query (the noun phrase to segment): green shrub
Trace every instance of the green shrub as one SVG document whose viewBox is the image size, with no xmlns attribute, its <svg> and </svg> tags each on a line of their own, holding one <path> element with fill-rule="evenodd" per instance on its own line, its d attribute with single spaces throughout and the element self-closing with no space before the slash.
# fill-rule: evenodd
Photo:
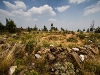
<svg viewBox="0 0 100 75">
<path fill-rule="evenodd" d="M 50 45 L 51 44 L 47 41 L 43 41 L 43 43 L 42 43 L 44 47 L 49 47 Z"/>
<path fill-rule="evenodd" d="M 90 61 L 86 61 L 84 64 L 85 71 L 90 72 L 95 72 L 96 70 L 96 68 L 95 63 L 94 63 Z"/>
<path fill-rule="evenodd" d="M 55 65 L 54 63 L 55 75 L 75 75 L 74 69 L 74 65 L 73 64 L 69 62 L 65 62 L 61 63 L 57 62 Z"/>
<path fill-rule="evenodd" d="M 39 73 L 44 73 L 42 72 L 46 71 L 46 65 L 45 58 L 43 57 L 36 60 L 38 61 L 35 63 L 35 66 L 37 70 Z"/>
<path fill-rule="evenodd" d="M 78 36 L 82 41 L 84 39 L 86 35 L 84 34 L 79 34 Z"/>
<path fill-rule="evenodd" d="M 34 49 L 35 45 L 34 41 L 31 40 L 27 42 L 29 43 L 26 44 L 25 50 L 30 53 L 32 53 Z"/>
<path fill-rule="evenodd" d="M 43 48 L 42 47 L 39 43 L 35 48 L 34 54 L 35 53 L 36 53 Z"/>
<path fill-rule="evenodd" d="M 100 74 L 100 64 L 98 64 L 97 66 L 96 64 L 96 69 L 95 74 L 98 75 Z"/>
<path fill-rule="evenodd" d="M 38 75 L 38 73 L 36 71 L 32 70 L 31 71 L 27 71 L 26 70 L 25 75 Z"/>
<path fill-rule="evenodd" d="M 47 39 L 52 40 L 57 40 L 59 38 L 56 36 L 51 36 Z"/>
<path fill-rule="evenodd" d="M 17 59 L 16 62 L 17 65 L 23 65 L 23 60 L 21 59 Z"/>
<path fill-rule="evenodd" d="M 75 42 L 75 43 L 79 41 L 74 37 L 69 37 L 67 40 L 67 42 Z"/>
<path fill-rule="evenodd" d="M 71 48 L 78 46 L 75 44 L 69 44 L 68 47 Z"/>
<path fill-rule="evenodd" d="M 20 68 L 16 68 L 14 74 L 14 75 L 18 75 L 19 71 L 20 73 Z"/>
</svg>

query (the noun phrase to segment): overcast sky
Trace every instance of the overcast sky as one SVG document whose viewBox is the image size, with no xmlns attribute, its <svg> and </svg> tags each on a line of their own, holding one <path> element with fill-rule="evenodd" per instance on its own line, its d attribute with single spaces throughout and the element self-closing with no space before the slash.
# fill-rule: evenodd
<svg viewBox="0 0 100 75">
<path fill-rule="evenodd" d="M 37 27 L 41 29 L 42 29 L 44 25 L 47 26 L 47 27 L 49 30 L 52 22 L 54 26 L 59 28 L 59 30 L 62 26 L 64 29 L 73 30 L 82 29 L 87 28 L 85 29 L 89 28 L 93 20 L 94 20 L 94 24 L 96 28 L 97 27 L 100 26 L 100 0 L 0 0 L 0 22 L 3 22 L 1 23 L 6 24 L 6 22 L 5 18 L 9 18 L 13 19 L 17 26 L 17 27 L 21 27 L 21 26 L 25 28 L 29 26 L 30 27 L 34 27 L 36 23 L 36 25 Z"/>
</svg>

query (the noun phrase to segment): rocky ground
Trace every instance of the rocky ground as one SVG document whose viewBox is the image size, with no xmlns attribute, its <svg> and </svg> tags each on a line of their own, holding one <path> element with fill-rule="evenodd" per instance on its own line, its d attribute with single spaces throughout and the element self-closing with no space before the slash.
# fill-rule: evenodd
<svg viewBox="0 0 100 75">
<path fill-rule="evenodd" d="M 40 36 L 33 36 L 33 34 L 27 35 L 29 36 L 22 35 L 18 35 L 12 34 L 8 36 L 0 36 L 1 37 L 0 42 L 0 75 L 100 75 L 100 54 L 98 46 L 96 46 L 96 44 L 92 43 L 94 42 L 90 40 L 91 44 L 83 44 L 84 40 L 79 40 L 79 38 L 77 38 L 78 40 L 78 42 L 75 41 L 74 44 L 76 45 L 72 46 L 70 46 L 68 45 L 74 42 L 66 42 L 65 38 L 66 39 L 67 39 L 72 36 L 76 38 L 77 36 L 78 35 L 69 34 L 62 36 L 61 34 L 59 35 L 50 34 L 50 32 L 47 37 L 47 34 L 43 34 Z M 61 44 L 56 44 L 59 43 Z M 80 44 L 82 45 L 77 45 Z M 85 37 L 84 39 L 86 39 Z M 36 40 L 33 40 L 34 39 Z M 56 43 L 53 43 L 54 42 Z M 78 44 L 75 44 L 76 43 Z"/>
</svg>

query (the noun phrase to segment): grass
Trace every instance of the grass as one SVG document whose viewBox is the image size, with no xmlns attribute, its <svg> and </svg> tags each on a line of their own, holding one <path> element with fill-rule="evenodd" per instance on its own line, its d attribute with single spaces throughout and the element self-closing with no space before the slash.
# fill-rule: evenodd
<svg viewBox="0 0 100 75">
<path fill-rule="evenodd" d="M 50 75 L 47 72 L 48 67 L 45 61 L 46 61 L 44 57 L 45 57 L 45 54 L 43 58 L 37 59 L 35 59 L 34 54 L 41 50 L 45 49 L 46 48 L 48 49 L 50 45 L 51 44 L 52 44 L 57 47 L 68 48 L 66 47 L 71 48 L 79 46 L 82 46 L 86 44 L 89 45 L 91 45 L 91 43 L 87 40 L 92 39 L 95 45 L 98 46 L 100 41 L 100 34 L 94 34 L 84 33 L 80 34 L 82 33 L 77 33 L 77 34 L 73 32 L 68 33 L 70 34 L 62 33 L 56 33 L 52 32 L 54 33 L 46 32 L 41 32 L 37 34 L 36 33 L 34 34 L 30 32 L 30 33 L 26 35 L 27 34 L 20 34 L 20 36 L 17 35 L 17 36 L 13 38 L 11 35 L 12 34 L 6 35 L 9 36 L 6 41 L 6 43 L 10 44 L 10 46 L 13 42 L 15 45 L 16 41 L 17 43 L 20 42 L 22 44 L 24 44 L 24 48 L 20 51 L 18 56 L 21 56 L 19 57 L 15 57 L 14 53 L 16 49 L 15 46 L 12 45 L 13 49 L 12 47 L 8 55 L 7 54 L 5 58 L 4 56 L 4 60 L 0 62 L 0 72 L 4 72 L 5 71 L 9 68 L 12 63 L 13 65 L 13 61 L 15 61 L 14 65 L 23 66 L 29 66 L 32 64 L 30 63 L 35 63 L 35 69 L 32 68 L 32 70 L 28 70 L 26 71 L 26 75 L 38 75 L 42 73 L 44 75 Z M 82 71 L 85 75 L 89 73 L 92 74 L 93 71 L 96 75 L 100 72 L 100 64 L 97 63 L 100 63 L 100 58 L 98 57 L 99 58 L 95 58 L 98 59 L 97 62 L 88 61 L 84 63 L 85 69 L 86 70 Z M 16 73 L 18 73 L 20 69 L 18 68 L 16 71 Z M 2 52 L 2 48 L 0 46 L 0 52 Z M 89 38 L 85 38 L 86 35 L 90 37 Z M 28 55 L 25 55 L 25 53 L 28 53 Z M 18 49 L 19 51 L 19 48 Z"/>
</svg>

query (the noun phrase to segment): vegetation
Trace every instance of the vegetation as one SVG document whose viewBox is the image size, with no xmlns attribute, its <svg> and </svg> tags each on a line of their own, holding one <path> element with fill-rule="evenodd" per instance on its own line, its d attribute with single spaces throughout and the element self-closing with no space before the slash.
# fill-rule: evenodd
<svg viewBox="0 0 100 75">
<path fill-rule="evenodd" d="M 73 42 L 77 43 L 79 41 L 74 37 L 69 37 L 67 40 L 67 42 Z"/>
<path fill-rule="evenodd" d="M 13 20 L 9 19 L 6 18 L 6 25 L 3 25 L 0 21 L 0 75 L 7 75 L 10 67 L 14 65 L 18 66 L 17 67 L 13 75 L 21 75 L 19 74 L 26 75 L 67 75 L 99 75 L 100 73 L 100 32 L 100 27 L 94 28 L 93 29 L 89 28 L 88 27 L 87 32 L 84 28 L 83 30 L 78 29 L 77 32 L 71 31 L 68 30 L 61 27 L 61 30 L 58 30 L 58 28 L 53 26 L 55 25 L 52 22 L 50 30 L 46 27 L 46 25 L 41 29 L 39 29 L 36 25 L 32 28 L 29 27 L 25 28 L 18 28 L 14 22 Z M 87 57 L 87 59 L 83 61 L 79 61 L 80 64 L 85 67 L 82 69 L 78 67 L 80 66 L 76 66 L 77 62 L 78 61 L 74 61 L 74 59 L 72 56 L 71 51 L 72 53 L 72 48 L 77 48 L 81 49 L 82 47 L 82 52 L 80 49 L 80 52 L 76 51 L 74 51 L 75 53 L 79 55 L 83 52 Z M 84 50 L 85 49 L 88 51 L 84 52 Z M 92 52 L 89 51 L 93 48 Z M 99 51 L 95 51 L 98 50 L 99 48 Z M 90 47 L 92 48 L 89 48 Z M 53 49 L 55 50 L 52 50 Z"/>
</svg>

